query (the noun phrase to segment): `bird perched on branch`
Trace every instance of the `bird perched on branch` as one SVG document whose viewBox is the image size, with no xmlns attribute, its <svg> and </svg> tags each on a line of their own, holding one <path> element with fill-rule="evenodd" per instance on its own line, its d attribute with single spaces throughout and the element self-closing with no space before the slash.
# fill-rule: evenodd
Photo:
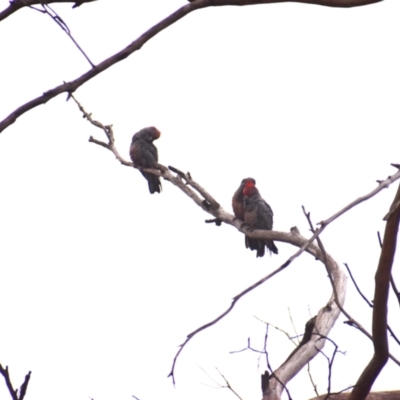
<svg viewBox="0 0 400 400">
<path fill-rule="evenodd" d="M 253 229 L 272 230 L 273 224 L 273 212 L 270 206 L 262 198 L 257 188 L 256 188 L 254 179 L 246 179 L 244 183 L 243 194 L 244 222 Z M 273 241 L 271 240 L 267 240 L 247 238 L 245 244 L 253 250 L 257 250 L 257 257 L 263 257 L 265 253 L 265 245 L 273 254 L 278 254 L 278 250 Z"/>
<path fill-rule="evenodd" d="M 130 148 L 130 156 L 134 166 L 159 169 L 157 147 L 153 144 L 153 141 L 159 138 L 161 134 L 157 128 L 153 127 L 147 127 L 134 134 L 132 138 L 132 142 Z M 160 193 L 162 188 L 160 180 L 158 176 L 147 172 L 141 171 L 142 174 L 148 182 L 149 190 L 151 194 L 156 192 Z"/>
<path fill-rule="evenodd" d="M 244 220 L 244 207 L 243 202 L 244 196 L 243 192 L 246 182 L 249 181 L 253 182 L 255 186 L 256 182 L 255 179 L 251 178 L 246 178 L 244 179 L 243 179 L 239 187 L 234 194 L 232 200 L 232 207 L 235 217 L 240 218 L 238 219 Z"/>
<path fill-rule="evenodd" d="M 239 187 L 234 194 L 232 200 L 232 207 L 235 217 L 240 219 L 244 221 L 244 206 L 243 202 L 244 198 L 243 190 L 247 181 L 253 182 L 256 185 L 256 181 L 252 178 L 246 178 L 242 180 L 242 181 Z M 254 239 L 252 239 L 245 235 L 245 244 L 246 248 L 250 248 L 252 250 L 258 250 Z"/>
</svg>

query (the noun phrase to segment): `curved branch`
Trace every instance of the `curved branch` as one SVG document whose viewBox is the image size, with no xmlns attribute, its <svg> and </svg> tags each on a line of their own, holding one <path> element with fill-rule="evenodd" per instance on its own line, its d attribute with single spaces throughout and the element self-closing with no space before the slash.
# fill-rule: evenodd
<svg viewBox="0 0 400 400">
<path fill-rule="evenodd" d="M 143 45 L 157 34 L 171 25 L 191 12 L 200 9 L 212 6 L 241 6 L 287 2 L 287 0 L 196 0 L 183 6 L 148 30 L 124 49 L 106 59 L 76 79 L 58 86 L 45 92 L 40 96 L 24 104 L 15 110 L 0 123 L 0 133 L 5 129 L 16 121 L 20 116 L 39 105 L 43 104 L 62 93 L 72 93 L 85 83 L 110 67 L 126 58 L 136 51 L 140 49 Z M 353 7 L 376 3 L 384 0 L 295 0 L 296 2 L 335 7 Z M 25 6 L 36 4 L 46 4 L 58 2 L 62 3 L 67 1 L 58 0 L 58 1 L 49 0 L 45 1 L 33 0 L 14 0 L 7 9 L 0 13 L 0 21 L 19 9 Z M 83 0 L 75 2 L 77 6 L 86 1 Z"/>
</svg>

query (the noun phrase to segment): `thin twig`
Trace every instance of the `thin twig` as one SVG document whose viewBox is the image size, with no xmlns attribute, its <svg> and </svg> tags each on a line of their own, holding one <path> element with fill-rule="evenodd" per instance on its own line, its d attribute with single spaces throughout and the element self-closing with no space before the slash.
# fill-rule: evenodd
<svg viewBox="0 0 400 400">
<path fill-rule="evenodd" d="M 13 13 L 26 6 L 38 4 L 63 3 L 67 3 L 74 2 L 75 4 L 72 8 L 78 7 L 84 3 L 90 2 L 95 0 L 11 0 L 8 8 L 0 12 L 0 21 L 13 14 Z M 379 2 L 384 0 L 292 0 L 301 3 L 321 5 L 331 7 L 335 7 L 346 8 L 362 6 Z M 239 6 L 259 4 L 264 4 L 284 2 L 288 0 L 231 0 L 233 1 L 225 0 L 210 0 L 210 6 L 223 6 L 228 5 Z M 188 1 L 192 2 L 195 0 L 190 0 Z"/>
<path fill-rule="evenodd" d="M 75 45 L 89 63 L 93 69 L 95 67 L 94 63 L 90 60 L 88 56 L 77 42 L 72 35 L 70 30 L 67 24 L 55 10 L 51 8 L 48 4 L 43 3 L 41 4 L 42 8 L 43 9 L 39 9 L 31 6 L 30 8 L 36 11 L 38 11 L 49 16 L 67 35 Z"/>
<path fill-rule="evenodd" d="M 298 338 L 303 335 L 298 335 L 296 331 L 295 330 L 295 335 L 294 337 L 292 336 L 287 332 L 277 326 L 274 325 L 261 319 L 256 316 L 253 317 L 255 318 L 261 322 L 262 322 L 265 324 L 267 324 L 277 330 L 284 334 L 296 347 L 299 344 L 300 340 L 295 341 L 294 338 L 298 339 Z"/>
<path fill-rule="evenodd" d="M 370 307 L 371 308 L 373 308 L 373 303 L 369 301 L 359 288 L 354 278 L 350 269 L 346 263 L 344 263 L 351 279 L 356 288 L 356 289 L 360 295 Z M 388 323 L 387 328 L 390 333 L 392 338 L 396 341 L 398 345 L 400 345 L 400 341 Z M 392 278 L 391 276 L 391 280 L 392 282 Z"/>
<path fill-rule="evenodd" d="M 314 391 L 317 396 L 319 396 L 319 394 L 316 383 L 314 381 L 311 372 L 311 363 L 307 363 L 307 372 L 311 383 Z"/>
<path fill-rule="evenodd" d="M 320 222 L 319 225 L 323 226 L 327 225 L 352 208 L 376 195 L 378 193 L 383 189 L 388 188 L 391 183 L 400 178 L 400 165 L 392 163 L 392 166 L 398 169 L 398 172 L 392 176 L 389 176 L 386 180 L 379 181 L 378 187 L 369 193 L 355 200 L 326 220 Z"/>
<path fill-rule="evenodd" d="M 398 290 L 393 277 L 391 274 L 390 281 L 391 285 L 393 292 L 394 292 L 397 299 L 399 303 L 400 306 L 400 294 L 399 290 Z"/>
<path fill-rule="evenodd" d="M 216 368 L 216 369 L 222 378 L 224 379 L 226 386 L 221 386 L 221 387 L 229 389 L 239 400 L 242 400 L 241 396 L 234 390 L 229 382 L 225 376 Z"/>
<path fill-rule="evenodd" d="M 72 93 L 71 97 L 75 102 L 78 106 L 79 110 L 83 113 L 83 117 L 87 119 L 92 125 L 100 129 L 102 129 L 106 136 L 108 141 L 108 143 L 98 140 L 90 136 L 89 141 L 105 148 L 113 153 L 117 159 L 121 164 L 126 166 L 133 167 L 133 163 L 127 161 L 122 158 L 117 149 L 115 145 L 115 140 L 112 125 L 104 125 L 100 122 L 92 118 L 92 114 L 87 112 L 84 108 L 75 97 Z"/>
<path fill-rule="evenodd" d="M 338 351 L 338 347 L 336 343 L 331 339 L 325 336 L 323 337 L 321 334 L 321 339 L 327 340 L 334 346 L 334 350 L 332 355 L 330 359 L 322 350 L 321 353 L 327 360 L 328 362 L 328 382 L 327 393 L 325 399 L 326 400 L 328 399 L 331 393 L 331 389 L 332 369 L 335 357 Z M 343 355 L 343 352 L 339 352 L 342 353 Z"/>
<path fill-rule="evenodd" d="M 354 278 L 352 273 L 347 263 L 344 263 L 344 264 L 355 287 L 357 291 L 367 304 L 372 308 L 373 308 L 373 306 L 372 302 L 370 302 L 362 292 L 357 284 L 357 283 Z"/>
<path fill-rule="evenodd" d="M 266 332 L 264 337 L 264 341 L 263 352 L 265 353 L 266 359 L 267 368 L 268 368 L 270 372 L 270 376 L 269 380 L 273 379 L 272 378 L 276 379 L 286 392 L 289 400 L 292 400 L 290 393 L 285 383 L 281 381 L 277 375 L 275 375 L 269 360 L 269 354 L 267 350 L 268 331 L 269 326 L 270 325 L 266 324 Z"/>
</svg>

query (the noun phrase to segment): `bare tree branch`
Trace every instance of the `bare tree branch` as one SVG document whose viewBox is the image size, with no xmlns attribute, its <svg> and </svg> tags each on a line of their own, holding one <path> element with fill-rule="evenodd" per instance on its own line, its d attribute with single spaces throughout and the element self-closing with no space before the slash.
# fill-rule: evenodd
<svg viewBox="0 0 400 400">
<path fill-rule="evenodd" d="M 319 395 L 317 387 L 317 385 L 314 381 L 311 371 L 311 365 L 309 362 L 307 365 L 307 372 L 312 386 L 314 391 L 317 396 Z"/>
<path fill-rule="evenodd" d="M 356 289 L 359 294 L 370 307 L 373 308 L 373 306 L 372 302 L 368 300 L 364 294 L 362 292 L 357 284 L 349 267 L 347 263 L 344 263 L 345 266 L 354 285 Z"/>
<path fill-rule="evenodd" d="M 334 350 L 333 353 L 331 357 L 328 357 L 323 351 L 319 352 L 321 353 L 323 357 L 325 357 L 328 363 L 328 382 L 327 393 L 325 399 L 328 399 L 330 394 L 331 394 L 331 388 L 332 370 L 335 357 L 338 352 L 342 354 L 346 354 L 343 352 L 338 350 L 338 345 L 331 339 L 327 337 L 323 338 L 327 340 L 334 346 Z"/>
<path fill-rule="evenodd" d="M 367 304 L 372 308 L 373 308 L 373 303 L 369 301 L 366 297 L 362 292 L 358 286 L 356 282 L 350 269 L 346 263 L 344 263 L 351 279 L 357 291 Z M 400 344 L 400 340 L 399 340 L 394 332 L 388 324 L 387 327 L 388 330 L 393 338 L 397 343 L 399 346 Z M 391 278 L 391 283 L 393 281 L 392 276 Z"/>
<path fill-rule="evenodd" d="M 8 365 L 4 368 L 0 363 L 0 373 L 4 378 L 9 392 L 12 399 L 13 400 L 23 400 L 26 394 L 27 387 L 30 379 L 31 373 L 31 371 L 29 371 L 24 380 L 19 390 L 19 394 L 18 395 L 18 390 L 13 387 L 10 376 L 9 377 Z"/>
<path fill-rule="evenodd" d="M 39 9 L 34 7 L 30 7 L 30 8 L 47 15 L 63 30 L 75 45 L 89 63 L 93 69 L 95 66 L 81 47 L 73 37 L 69 28 L 65 21 L 63 20 L 59 14 L 48 5 L 44 4 L 41 4 L 42 8 L 43 9 Z"/>
<path fill-rule="evenodd" d="M 142 47 L 148 41 L 160 32 L 193 11 L 204 8 L 214 6 L 239 6 L 287 2 L 288 0 L 214 0 L 196 0 L 188 4 L 184 5 L 166 18 L 155 25 L 147 31 L 125 48 L 106 59 L 79 77 L 74 80 L 55 87 L 45 92 L 40 96 L 27 102 L 16 109 L 8 116 L 0 122 L 0 133 L 5 129 L 12 124 L 22 115 L 32 109 L 47 102 L 62 93 L 72 93 L 85 83 L 110 67 L 123 60 Z M 297 0 L 297 2 L 335 7 L 353 7 L 376 3 L 384 0 Z M 0 13 L 0 21 L 19 9 L 25 6 L 37 4 L 48 4 L 56 2 L 51 0 L 44 1 L 22 0 L 14 0 L 7 9 Z M 81 1 L 75 4 L 79 4 L 85 1 Z M 58 0 L 58 2 L 67 2 Z"/>
<path fill-rule="evenodd" d="M 0 123 L 0 133 L 6 128 L 15 122 L 23 114 L 39 105 L 43 104 L 62 93 L 72 93 L 85 83 L 113 65 L 123 60 L 142 47 L 143 45 L 157 34 L 188 14 L 193 11 L 202 8 L 208 7 L 211 0 L 199 0 L 194 3 L 190 3 L 183 6 L 166 18 L 155 25 L 122 50 L 109 57 L 76 79 L 58 86 L 45 92 L 40 96 L 24 104 L 15 110 Z M 33 2 L 30 4 L 39 4 Z"/>
<path fill-rule="evenodd" d="M 282 382 L 279 377 L 280 376 L 275 375 L 275 374 L 269 360 L 269 354 L 267 350 L 267 345 L 269 326 L 270 325 L 266 324 L 266 332 L 264 338 L 264 342 L 263 351 L 265 355 L 266 359 L 267 368 L 268 368 L 270 372 L 268 382 L 268 384 L 265 388 L 265 384 L 263 384 L 263 376 L 265 376 L 266 375 L 262 375 L 262 388 L 264 385 L 263 396 L 264 397 L 269 396 L 268 394 L 270 390 L 269 389 L 271 388 L 270 384 L 272 379 L 279 384 L 279 387 L 284 389 L 286 391 L 288 398 L 288 400 L 292 400 L 292 398 L 288 389 L 286 385 L 286 382 Z"/>
<path fill-rule="evenodd" d="M 373 324 L 372 328 L 374 348 L 374 354 L 369 364 L 368 364 L 359 378 L 356 385 L 351 394 L 349 400 L 364 400 L 370 391 L 375 380 L 388 360 L 389 354 L 387 332 L 387 304 L 392 266 L 396 250 L 397 238 L 400 219 L 400 209 L 397 205 L 400 201 L 400 185 L 397 192 L 391 207 L 390 215 L 387 216 L 387 221 L 381 254 L 375 278 L 375 290 L 373 314 Z"/>
<path fill-rule="evenodd" d="M 226 388 L 230 390 L 239 400 L 242 400 L 241 396 L 234 390 L 229 382 L 225 376 L 216 368 L 216 369 L 222 378 L 224 379 L 225 383 L 226 386 L 222 386 L 220 385 L 221 388 Z"/>
<path fill-rule="evenodd" d="M 73 95 L 71 94 L 72 98 L 78 106 L 79 110 L 83 113 L 83 118 L 85 118 L 93 125 L 98 128 L 103 130 L 108 140 L 108 143 L 103 142 L 93 138 L 94 137 L 90 136 L 89 141 L 101 146 L 111 151 L 115 156 L 120 163 L 126 166 L 133 167 L 133 163 L 125 160 L 121 157 L 118 151 L 115 146 L 115 140 L 113 132 L 112 125 L 104 125 L 100 122 L 95 120 L 91 117 L 91 113 L 88 113 Z"/>
<path fill-rule="evenodd" d="M 378 187 L 369 193 L 355 200 L 326 220 L 322 221 L 319 223 L 322 227 L 332 222 L 340 216 L 352 208 L 361 203 L 369 199 L 379 192 L 383 189 L 388 188 L 391 183 L 400 178 L 400 164 L 395 164 L 391 163 L 392 166 L 398 169 L 398 172 L 392 176 L 390 176 L 385 180 L 381 181 L 377 181 L 378 183 Z"/>
</svg>

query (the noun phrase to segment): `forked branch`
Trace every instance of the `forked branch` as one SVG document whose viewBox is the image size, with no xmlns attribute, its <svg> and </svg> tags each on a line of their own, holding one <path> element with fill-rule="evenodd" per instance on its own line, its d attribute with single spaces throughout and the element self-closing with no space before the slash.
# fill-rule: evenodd
<svg viewBox="0 0 400 400">
<path fill-rule="evenodd" d="M 19 389 L 14 389 L 9 373 L 8 366 L 4 368 L 0 363 L 0 374 L 4 377 L 6 385 L 12 399 L 13 400 L 23 400 L 26 394 L 27 389 L 31 374 L 31 372 L 29 371 Z"/>
</svg>

